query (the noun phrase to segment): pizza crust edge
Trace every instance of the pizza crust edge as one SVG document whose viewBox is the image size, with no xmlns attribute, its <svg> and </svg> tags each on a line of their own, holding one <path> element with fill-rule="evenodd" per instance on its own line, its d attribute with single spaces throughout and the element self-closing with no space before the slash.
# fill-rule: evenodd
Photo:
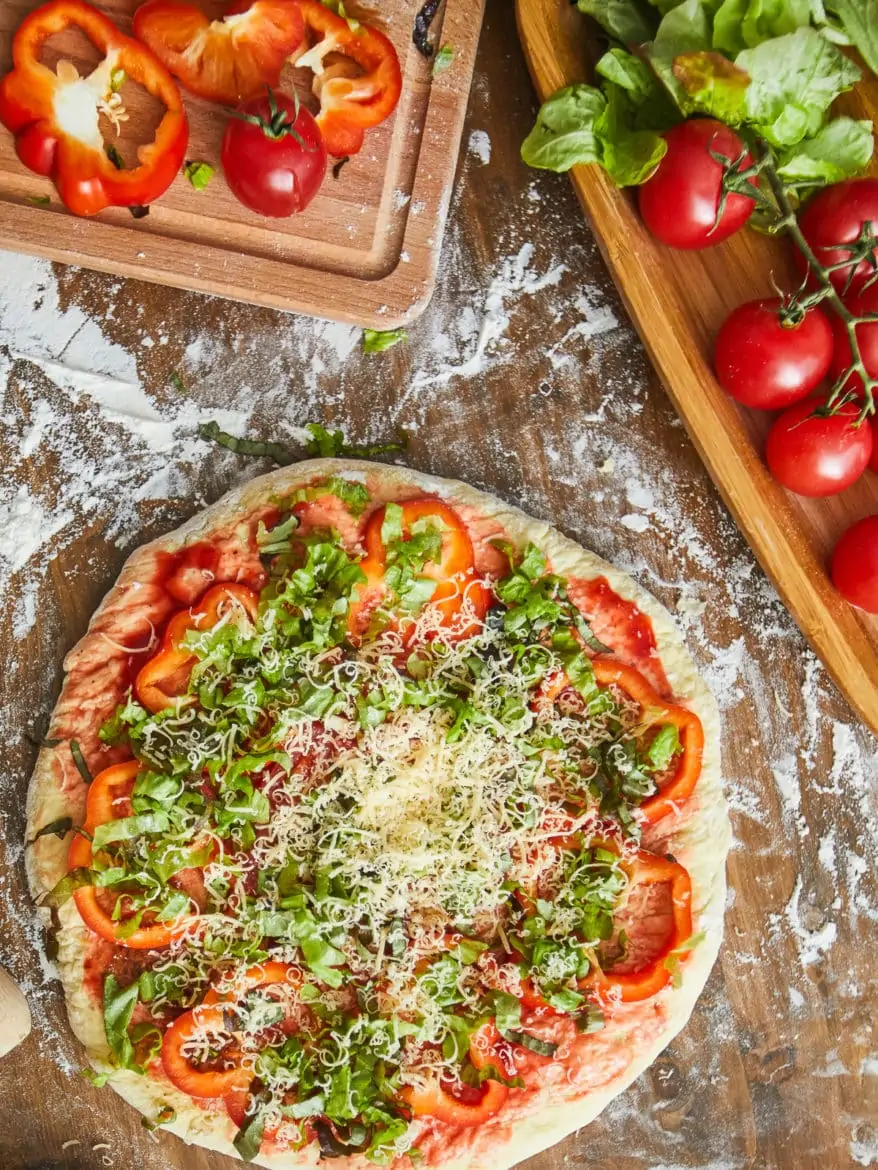
<svg viewBox="0 0 878 1170">
<path fill-rule="evenodd" d="M 296 488 L 332 475 L 377 476 L 390 488 L 413 487 L 474 508 L 503 527 L 519 547 L 530 539 L 546 553 L 554 571 L 565 576 L 605 576 L 618 595 L 635 603 L 653 622 L 659 657 L 674 694 L 698 714 L 705 729 L 705 748 L 695 813 L 680 830 L 668 833 L 668 845 L 687 867 L 692 878 L 696 929 L 706 934 L 685 964 L 682 987 L 661 992 L 667 1018 L 659 1036 L 642 1050 L 622 1073 L 578 1101 L 554 1102 L 549 1091 L 532 1100 L 526 1117 L 513 1120 L 485 1150 L 476 1146 L 461 1157 L 442 1164 L 442 1170 L 506 1170 L 589 1123 L 649 1066 L 685 1025 L 714 965 L 721 942 L 726 889 L 725 864 L 732 832 L 721 787 L 719 718 L 716 703 L 684 645 L 668 611 L 632 578 L 547 524 L 465 483 L 424 474 L 407 468 L 346 459 L 312 459 L 262 475 L 235 489 L 167 535 L 134 550 L 90 621 L 89 631 L 106 611 L 118 604 L 155 552 L 172 552 L 200 540 L 271 499 L 280 499 Z M 187 1141 L 236 1157 L 225 1112 L 202 1111 L 185 1094 L 125 1070 L 117 1070 L 109 1082 L 120 1096 L 150 1118 L 167 1104 L 176 1109 L 177 1120 L 164 1127 Z M 88 936 L 72 900 L 60 908 L 58 965 L 72 1028 L 98 1069 L 109 1070 L 101 1010 L 84 989 L 84 958 Z M 82 818 L 82 798 L 61 791 L 57 777 L 65 762 L 52 747 L 41 749 L 27 795 L 27 839 L 42 825 L 63 816 Z M 35 898 L 52 888 L 66 871 L 67 843 L 45 836 L 26 852 L 28 877 Z M 318 1165 L 315 1150 L 258 1157 L 256 1164 L 272 1168 Z M 356 1156 L 346 1161 L 349 1170 L 372 1165 Z M 88 630 L 64 663 L 92 636 Z M 48 927 L 48 911 L 39 911 Z"/>
</svg>

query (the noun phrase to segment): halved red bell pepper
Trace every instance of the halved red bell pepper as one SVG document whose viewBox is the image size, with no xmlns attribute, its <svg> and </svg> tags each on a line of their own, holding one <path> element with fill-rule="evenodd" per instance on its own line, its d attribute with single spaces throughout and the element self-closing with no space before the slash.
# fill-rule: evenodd
<svg viewBox="0 0 878 1170">
<path fill-rule="evenodd" d="M 210 20 L 199 7 L 181 0 L 149 0 L 135 12 L 133 28 L 136 36 L 146 43 L 189 92 L 211 101 L 233 106 L 265 93 L 266 86 L 277 87 L 284 62 L 299 46 L 303 38 L 304 24 L 297 0 L 236 0 L 219 19 Z"/>
<path fill-rule="evenodd" d="M 592 662 L 596 681 L 602 686 L 616 685 L 640 705 L 650 724 L 655 726 L 674 725 L 678 730 L 682 749 L 671 777 L 655 794 L 643 801 L 639 808 L 647 824 L 653 824 L 672 811 L 677 811 L 681 803 L 692 795 L 701 772 L 704 746 L 704 735 L 701 721 L 694 712 L 664 700 L 638 670 L 614 659 L 596 657 Z M 532 704 L 533 710 L 541 711 L 571 685 L 568 677 L 562 670 L 542 684 Z"/>
<path fill-rule="evenodd" d="M 304 20 L 306 33 L 305 43 L 292 58 L 296 65 L 309 67 L 315 74 L 313 89 L 320 100 L 320 112 L 316 119 L 328 152 L 338 158 L 358 153 L 362 147 L 366 130 L 386 120 L 393 112 L 399 100 L 402 86 L 402 76 L 395 48 L 388 38 L 376 29 L 360 23 L 356 29 L 318 0 L 298 0 Z"/>
<path fill-rule="evenodd" d="M 211 587 L 199 602 L 175 615 L 168 624 L 158 653 L 143 666 L 136 677 L 134 689 L 139 700 L 150 712 L 157 712 L 174 706 L 185 693 L 196 657 L 184 645 L 185 634 L 189 629 L 204 630 L 214 627 L 231 608 L 238 607 L 251 621 L 255 621 L 259 600 L 258 594 L 246 586 L 235 583 L 224 583 Z"/>
<path fill-rule="evenodd" d="M 16 153 L 26 167 L 53 180 L 64 203 L 76 215 L 91 216 L 110 206 L 146 205 L 165 192 L 183 165 L 188 139 L 188 125 L 177 86 L 160 61 L 143 44 L 122 34 L 107 17 L 82 0 L 52 0 L 26 17 L 13 38 L 13 70 L 0 81 L 0 120 L 15 136 Z M 113 86 L 120 71 L 167 107 L 152 142 L 139 146 L 137 167 L 119 169 L 109 157 L 98 121 L 114 91 Z M 62 60 L 55 72 L 39 61 L 40 51 L 49 37 L 77 27 L 105 57 L 89 76 L 80 78 L 71 62 Z"/>
</svg>

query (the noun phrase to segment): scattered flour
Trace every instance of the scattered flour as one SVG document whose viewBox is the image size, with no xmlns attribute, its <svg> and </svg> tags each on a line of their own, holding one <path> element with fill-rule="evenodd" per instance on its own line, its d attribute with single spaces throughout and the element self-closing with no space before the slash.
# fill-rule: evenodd
<svg viewBox="0 0 878 1170">
<path fill-rule="evenodd" d="M 468 142 L 468 152 L 478 160 L 483 166 L 488 164 L 491 158 L 492 148 L 490 137 L 486 131 L 481 129 L 476 129 L 471 132 Z"/>
<path fill-rule="evenodd" d="M 561 525 L 641 580 L 681 616 L 694 655 L 723 708 L 727 754 L 726 778 L 737 844 L 759 858 L 763 904 L 748 907 L 748 932 L 761 919 L 764 951 L 739 943 L 735 926 L 744 898 L 729 897 L 728 971 L 739 965 L 751 979 L 777 980 L 776 1020 L 757 1021 L 785 1044 L 826 1002 L 811 988 L 815 973 L 835 972 L 838 1014 L 833 1043 L 860 1001 L 856 983 L 836 968 L 841 947 L 878 923 L 874 882 L 878 853 L 875 745 L 854 725 L 714 495 L 695 474 L 653 459 L 648 430 L 633 424 L 644 414 L 666 426 L 674 421 L 629 330 L 620 324 L 606 288 L 580 286 L 584 244 L 572 244 L 560 258 L 541 249 L 539 228 L 553 212 L 542 177 L 520 198 L 518 230 L 504 229 L 486 258 L 451 224 L 437 295 L 424 318 L 410 328 L 405 378 L 381 403 L 357 441 L 375 441 L 400 428 L 427 439 L 442 418 L 443 451 L 426 451 L 437 471 L 471 468 L 466 478 L 489 485 L 508 472 L 520 505 Z M 21 892 L 20 802 L 29 750 L 22 735 L 36 736 L 53 695 L 53 678 L 32 678 L 27 655 L 54 663 L 59 652 L 58 604 L 46 573 L 53 557 L 73 548 L 83 581 L 106 585 L 105 554 L 92 558 L 91 539 L 120 554 L 149 534 L 168 530 L 209 498 L 259 469 L 198 440 L 195 427 L 210 418 L 237 434 L 247 431 L 299 443 L 306 420 L 346 425 L 353 390 L 365 384 L 364 370 L 384 379 L 388 364 L 363 365 L 359 331 L 346 326 L 227 307 L 222 314 L 195 296 L 175 321 L 152 320 L 123 346 L 121 325 L 139 310 L 129 286 L 95 283 L 107 301 L 91 313 L 63 297 L 63 279 L 45 262 L 3 255 L 4 281 L 0 291 L 0 418 L 8 446 L 0 477 L 0 583 L 13 653 L 1 734 L 7 755 L 0 777 L 0 808 L 8 874 L 0 877 L 16 937 L 0 940 L 0 963 L 9 966 L 28 992 L 43 1053 L 71 1071 L 79 1059 L 68 1038 L 40 934 Z M 739 1017 L 722 994 L 705 997 L 698 1009 L 714 1048 L 688 1031 L 673 1046 L 683 1068 L 706 1068 L 710 1085 L 723 1085 L 723 1047 L 744 1045 L 752 1021 Z M 627 1132 L 631 1155 L 654 1167 L 653 1104 L 641 1081 L 609 1109 L 603 1132 Z M 514 364 L 525 363 L 533 397 L 500 422 L 484 417 L 479 388 Z M 544 459 L 557 495 L 549 502 L 503 436 L 509 425 L 527 427 L 533 459 Z M 737 1170 L 727 1138 L 719 1128 L 715 1146 L 704 1150 L 701 1170 Z M 566 424 L 548 443 L 539 411 L 562 394 Z M 878 1161 L 874 1137 L 855 1133 L 849 1155 L 858 1166 Z M 846 1076 L 856 1066 L 842 1043 L 820 1076 Z M 799 674 L 794 686 L 759 666 L 777 657 Z M 588 400 L 574 395 L 578 372 L 602 375 Z M 777 858 L 796 858 L 796 875 L 783 885 L 774 879 Z M 475 131 L 469 153 L 488 164 L 491 141 Z M 742 743 L 743 728 L 753 737 L 752 708 L 761 713 L 753 742 Z M 600 472 L 597 488 L 582 468 Z M 592 1160 L 618 1156 L 613 1146 Z M 186 389 L 170 381 L 176 368 Z"/>
</svg>

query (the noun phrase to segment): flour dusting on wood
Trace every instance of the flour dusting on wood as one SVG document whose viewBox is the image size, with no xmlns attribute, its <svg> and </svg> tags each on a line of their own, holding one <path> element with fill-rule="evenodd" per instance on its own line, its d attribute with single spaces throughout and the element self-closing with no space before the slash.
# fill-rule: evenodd
<svg viewBox="0 0 878 1170">
<path fill-rule="evenodd" d="M 0 886 L 10 927 L 0 938 L 0 961 L 21 981 L 31 1003 L 42 1058 L 73 1074 L 80 1057 L 66 1030 L 52 969 L 22 885 L 22 802 L 29 768 L 58 686 L 63 611 L 79 630 L 133 546 L 172 528 L 218 494 L 269 465 L 240 459 L 196 438 L 197 424 L 214 418 L 227 430 L 297 443 L 308 420 L 343 427 L 354 442 L 378 441 L 406 430 L 413 438 L 413 461 L 428 472 L 460 476 L 552 522 L 635 576 L 673 610 L 724 710 L 726 741 L 736 743 L 737 770 L 727 778 L 736 834 L 724 954 L 725 990 L 716 974 L 691 1024 L 650 1073 L 609 1109 L 589 1135 L 625 1133 L 627 1155 L 646 1158 L 657 1125 L 675 1149 L 680 1104 L 741 1074 L 730 1061 L 740 1048 L 773 1086 L 808 1057 L 806 1037 L 823 987 L 829 986 L 845 1038 L 831 1059 L 812 1066 L 816 1084 L 876 1074 L 878 1044 L 856 1013 L 863 993 L 840 960 L 877 921 L 878 820 L 875 743 L 852 719 L 753 560 L 690 452 L 679 465 L 663 456 L 652 435 L 675 421 L 604 278 L 586 284 L 584 274 L 599 273 L 595 249 L 582 227 L 554 253 L 541 241 L 555 237 L 552 179 L 539 177 L 521 194 L 490 242 L 465 236 L 454 213 L 435 299 L 404 345 L 377 356 L 364 354 L 358 329 L 291 317 L 59 270 L 41 261 L 5 256 L 0 305 L 0 409 L 7 446 L 0 478 L 0 579 L 3 643 L 10 650 L 2 686 L 4 760 L 0 780 L 6 872 Z M 666 1160 L 666 1169 L 732 1170 L 750 1164 L 718 1124 L 714 1146 Z M 847 1157 L 864 1166 L 878 1159 L 875 1135 L 852 1117 Z M 736 867 L 745 855 L 763 877 L 757 898 L 736 893 Z M 746 986 L 757 987 L 764 1035 L 751 1030 Z M 520 398 L 506 398 L 499 418 L 489 395 L 513 376 Z M 796 879 L 785 885 L 774 877 L 776 857 L 796 857 Z M 764 666 L 774 660 L 795 664 L 796 687 Z M 469 136 L 474 162 L 489 163 L 491 142 Z M 742 947 L 738 931 L 743 925 L 762 945 Z M 67 1094 L 79 1107 L 80 1085 Z"/>
</svg>

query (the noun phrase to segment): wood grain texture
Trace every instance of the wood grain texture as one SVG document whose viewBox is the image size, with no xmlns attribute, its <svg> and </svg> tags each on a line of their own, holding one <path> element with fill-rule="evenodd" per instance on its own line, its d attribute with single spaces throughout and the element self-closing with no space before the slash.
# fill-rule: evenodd
<svg viewBox="0 0 878 1170">
<path fill-rule="evenodd" d="M 351 6 L 372 19 L 393 39 L 403 72 L 403 95 L 392 119 L 369 132 L 363 149 L 333 177 L 331 166 L 318 197 L 303 214 L 279 221 L 256 216 L 234 199 L 219 170 L 206 192 L 196 192 L 181 175 L 145 218 L 135 221 L 126 209 L 109 209 L 88 222 L 67 214 L 50 183 L 26 170 L 16 157 L 11 135 L 0 133 L 0 245 L 72 264 L 285 310 L 308 313 L 385 330 L 416 318 L 432 294 L 485 0 L 447 0 L 431 35 L 456 47 L 453 65 L 438 77 L 412 44 L 414 0 L 395 0 L 378 6 Z M 228 117 L 220 107 L 183 93 L 190 122 L 189 158 L 207 160 L 218 168 L 222 135 Z M 132 116 L 123 136 L 146 142 L 155 123 L 151 100 L 128 85 L 123 93 Z M 13 31 L 39 0 L 13 0 L 0 8 L 0 70 L 9 69 Z M 85 71 L 96 62 L 79 34 L 73 33 L 50 44 L 51 60 L 64 52 Z M 137 4 L 132 0 L 108 0 L 99 6 L 126 32 Z M 51 207 L 33 206 L 33 197 L 52 196 Z"/>
<path fill-rule="evenodd" d="M 489 0 L 466 131 L 487 131 L 493 148 L 489 165 L 462 156 L 435 299 L 403 344 L 376 359 L 353 348 L 314 375 L 315 322 L 213 298 L 56 266 L 44 279 L 72 331 L 94 329 L 136 358 L 137 376 L 160 417 L 252 407 L 251 433 L 273 438 L 311 419 L 344 428 L 353 442 L 375 442 L 405 427 L 412 437 L 405 461 L 422 471 L 466 479 L 548 521 L 634 575 L 673 611 L 682 597 L 706 602 L 703 616 L 680 616 L 691 649 L 723 706 L 724 774 L 737 842 L 728 866 L 731 891 L 722 956 L 687 1028 L 645 1076 L 591 1126 L 527 1163 L 524 1170 L 850 1170 L 878 1157 L 878 982 L 872 942 L 878 917 L 878 750 L 805 644 L 731 519 L 639 345 L 566 178 L 527 171 L 518 154 L 536 109 L 508 0 Z M 77 640 L 132 547 L 170 530 L 235 484 L 269 467 L 197 444 L 165 458 L 45 377 L 36 358 L 75 361 L 77 342 L 46 351 L 32 333 L 19 329 L 24 354 L 0 368 L 1 486 L 20 481 L 50 507 L 55 497 L 80 519 L 38 552 L 31 570 L 43 573 L 32 628 L 16 629 L 26 591 L 20 574 L 0 590 L 0 962 L 26 987 L 34 1016 L 33 1033 L 0 1066 L 0 1166 L 5 1170 L 241 1170 L 240 1164 L 184 1146 L 169 1134 L 146 1135 L 134 1110 L 79 1077 L 83 1054 L 70 1036 L 58 984 L 47 969 L 23 878 L 24 796 L 45 719 L 57 696 L 62 655 Z M 95 506 L 85 511 L 64 473 L 89 451 L 111 486 L 94 477 Z M 643 532 L 626 525 L 636 484 L 652 493 L 653 505 Z M 451 377 L 448 367 L 469 362 L 482 327 L 496 337 L 493 356 Z M 166 481 L 158 498 L 134 499 L 134 487 L 155 474 Z M 26 441 L 46 408 L 56 422 L 37 449 Z M 187 373 L 185 395 L 168 385 L 173 370 Z M 34 307 L 31 284 L 22 293 L 22 324 Z M 515 276 L 522 252 L 530 256 L 528 281 Z M 598 335 L 595 322 L 620 325 Z"/>
<path fill-rule="evenodd" d="M 742 409 L 722 391 L 711 369 L 712 338 L 729 312 L 745 300 L 772 294 L 772 282 L 793 281 L 787 246 L 747 230 L 721 246 L 694 254 L 671 251 L 651 239 L 634 211 L 631 193 L 618 190 L 598 166 L 579 166 L 571 171 L 572 182 L 633 320 L 671 398 L 731 512 L 804 633 L 862 718 L 878 732 L 878 619 L 848 605 L 835 591 L 826 572 L 827 557 L 839 535 L 854 521 L 878 511 L 878 478 L 871 474 L 834 499 L 813 501 L 789 494 L 770 477 L 761 457 L 762 446 L 771 416 Z M 518 23 L 526 58 L 541 100 L 565 85 L 589 79 L 593 28 L 566 0 L 516 0 Z M 878 80 L 871 77 L 844 99 L 845 110 L 854 117 L 878 119 Z"/>
</svg>

